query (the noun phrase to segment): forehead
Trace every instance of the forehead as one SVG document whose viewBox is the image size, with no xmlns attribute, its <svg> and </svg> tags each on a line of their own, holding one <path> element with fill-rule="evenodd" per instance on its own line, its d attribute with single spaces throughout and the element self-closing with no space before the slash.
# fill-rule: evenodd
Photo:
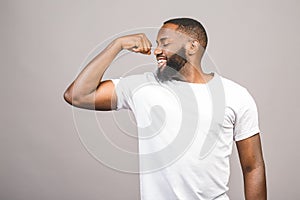
<svg viewBox="0 0 300 200">
<path fill-rule="evenodd" d="M 192 38 L 185 33 L 177 29 L 178 27 L 178 25 L 170 23 L 166 23 L 168 24 L 164 24 L 160 29 L 157 36 L 157 42 L 163 42 L 163 40 L 165 40 L 169 39 L 174 40 L 178 42 L 184 42 L 184 43 L 192 39 Z"/>
<path fill-rule="evenodd" d="M 179 36 L 179 32 L 176 30 L 178 27 L 178 25 L 169 23 L 165 24 L 164 24 L 160 29 L 157 35 L 157 41 L 162 40 L 160 39 L 170 38 L 174 38 Z"/>
</svg>

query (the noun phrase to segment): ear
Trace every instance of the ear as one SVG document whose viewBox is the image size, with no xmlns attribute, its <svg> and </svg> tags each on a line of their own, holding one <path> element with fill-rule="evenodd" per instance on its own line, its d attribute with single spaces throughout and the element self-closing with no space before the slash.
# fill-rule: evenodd
<svg viewBox="0 0 300 200">
<path fill-rule="evenodd" d="M 196 40 L 192 40 L 188 42 L 187 45 L 187 53 L 190 55 L 192 55 L 199 51 L 201 51 L 202 53 L 203 49 L 203 48 L 200 43 Z"/>
</svg>

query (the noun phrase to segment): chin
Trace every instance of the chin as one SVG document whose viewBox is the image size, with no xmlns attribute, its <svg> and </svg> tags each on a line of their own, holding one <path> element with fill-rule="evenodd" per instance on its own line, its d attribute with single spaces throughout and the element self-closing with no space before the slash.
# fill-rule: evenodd
<svg viewBox="0 0 300 200">
<path fill-rule="evenodd" d="M 179 71 L 175 70 L 174 68 L 167 65 L 168 66 L 161 67 L 156 70 L 156 74 L 158 79 L 162 82 L 172 80 L 176 80 L 181 79 L 181 75 Z"/>
</svg>

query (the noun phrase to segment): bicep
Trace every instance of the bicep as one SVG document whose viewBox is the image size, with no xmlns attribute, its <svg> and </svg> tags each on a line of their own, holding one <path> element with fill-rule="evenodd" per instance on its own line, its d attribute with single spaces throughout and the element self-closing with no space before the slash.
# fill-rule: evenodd
<svg viewBox="0 0 300 200">
<path fill-rule="evenodd" d="M 107 111 L 112 110 L 116 110 L 117 104 L 117 96 L 115 92 L 115 88 L 114 83 L 110 80 L 104 80 L 106 81 L 101 81 L 99 85 L 95 91 L 84 98 L 78 107 L 94 110 Z"/>
<path fill-rule="evenodd" d="M 262 150 L 260 136 L 260 134 L 258 133 L 246 139 L 238 141 L 236 143 L 240 161 L 243 172 L 249 172 L 258 167 L 260 167 L 264 165 Z"/>
</svg>

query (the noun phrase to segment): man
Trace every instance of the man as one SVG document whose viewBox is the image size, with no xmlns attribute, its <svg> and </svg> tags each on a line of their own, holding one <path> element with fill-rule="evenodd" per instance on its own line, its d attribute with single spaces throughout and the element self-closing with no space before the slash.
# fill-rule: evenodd
<svg viewBox="0 0 300 200">
<path fill-rule="evenodd" d="M 265 168 L 263 159 L 259 132 L 257 111 L 255 103 L 251 96 L 245 88 L 215 73 L 206 74 L 202 71 L 201 61 L 207 45 L 207 35 L 204 28 L 198 21 L 188 18 L 178 18 L 165 21 L 157 36 L 157 46 L 154 52 L 158 63 L 158 67 L 155 73 L 151 72 L 108 80 L 101 81 L 103 74 L 120 51 L 125 50 L 145 54 L 151 54 L 151 43 L 143 33 L 124 36 L 114 40 L 86 66 L 65 92 L 64 97 L 67 102 L 76 107 L 105 111 L 110 110 L 128 109 L 132 110 L 136 118 L 139 132 L 139 150 L 141 154 L 156 155 L 148 158 L 141 156 L 140 167 L 143 173 L 140 174 L 141 199 L 146 200 L 180 199 L 184 200 L 201 199 L 229 199 L 227 195 L 229 174 L 229 158 L 234 140 L 236 142 L 244 179 L 245 196 L 246 200 L 266 200 L 266 192 Z"/>
</svg>

